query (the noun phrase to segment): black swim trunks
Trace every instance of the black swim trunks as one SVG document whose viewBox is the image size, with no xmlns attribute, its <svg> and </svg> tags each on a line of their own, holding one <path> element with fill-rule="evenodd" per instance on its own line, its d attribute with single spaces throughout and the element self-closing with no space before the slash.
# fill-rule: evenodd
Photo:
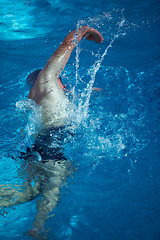
<svg viewBox="0 0 160 240">
<path fill-rule="evenodd" d="M 44 162 L 51 159 L 55 161 L 66 160 L 66 159 L 63 152 L 63 147 L 64 133 L 62 128 L 51 128 L 53 129 L 48 129 L 41 131 L 36 139 L 35 143 L 34 141 L 33 149 L 32 149 L 40 154 L 42 160 L 40 161 Z"/>
<path fill-rule="evenodd" d="M 36 160 L 40 161 L 44 163 L 48 161 L 49 160 L 58 161 L 67 160 L 64 155 L 63 150 L 63 145 L 64 137 L 66 136 L 65 132 L 66 133 L 63 128 L 52 128 L 50 129 L 46 129 L 41 131 L 35 141 L 32 147 L 30 149 L 28 146 L 26 153 L 21 153 L 21 158 L 22 158 L 29 161 Z"/>
</svg>

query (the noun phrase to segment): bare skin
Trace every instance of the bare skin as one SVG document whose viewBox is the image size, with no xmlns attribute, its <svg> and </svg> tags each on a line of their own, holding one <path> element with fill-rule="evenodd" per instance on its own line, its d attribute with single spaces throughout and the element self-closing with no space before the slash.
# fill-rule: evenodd
<svg viewBox="0 0 160 240">
<path fill-rule="evenodd" d="M 94 29 L 89 27 L 84 26 L 76 32 L 75 30 L 69 33 L 64 40 L 60 46 L 51 57 L 40 73 L 33 87 L 30 91 L 28 97 L 33 100 L 39 105 L 43 106 L 43 123 L 45 127 L 55 126 L 55 127 L 64 125 L 63 119 L 66 119 L 68 106 L 69 102 L 64 92 L 64 86 L 58 78 L 65 66 L 68 61 L 71 54 L 76 45 L 76 42 L 79 42 L 82 38 L 99 43 L 103 42 L 103 37 L 98 31 Z M 57 113 L 58 111 L 58 117 Z"/>
<path fill-rule="evenodd" d="M 51 57 L 43 69 L 40 73 L 35 83 L 34 87 L 30 90 L 28 98 L 30 98 L 34 100 L 37 104 L 41 104 L 43 97 L 44 99 L 47 94 L 46 89 L 48 87 L 47 83 L 50 81 L 56 83 L 57 81 L 59 76 L 63 70 L 65 66 L 68 61 L 71 54 L 76 45 L 76 42 L 74 42 L 76 29 L 75 30 L 68 34 L 60 46 Z M 97 41 L 95 42 L 100 43 L 104 40 L 102 36 L 98 31 L 94 29 L 89 27 L 84 26 L 78 30 L 76 37 L 78 42 L 83 38 L 87 39 L 91 41 Z M 59 85 L 61 88 L 61 83 Z"/>
<path fill-rule="evenodd" d="M 83 38 L 100 43 L 103 41 L 103 37 L 98 31 L 90 27 L 82 26 L 76 33 L 76 29 L 68 34 L 60 46 L 51 57 L 39 74 L 34 85 L 31 89 L 29 93 L 28 98 L 33 100 L 39 105 L 43 107 L 43 120 L 44 127 L 59 126 L 63 126 L 63 121 L 61 121 L 65 115 L 67 105 L 69 101 L 64 93 L 65 87 L 62 83 L 59 77 L 69 59 L 70 56 L 77 43 Z M 49 213 L 55 208 L 59 199 L 60 189 L 65 179 L 72 171 L 72 164 L 68 161 L 62 161 L 58 163 L 52 159 L 48 159 L 45 164 L 40 162 L 35 164 L 30 161 L 26 170 L 31 179 L 35 177 L 30 174 L 30 168 L 32 169 L 32 173 L 37 174 L 37 181 L 34 187 L 30 184 L 30 187 L 26 182 L 26 189 L 23 195 L 22 191 L 20 194 L 14 190 L 11 191 L 11 194 L 16 197 L 16 202 L 12 201 L 12 205 L 23 202 L 28 201 L 28 192 L 32 194 L 31 198 L 35 197 L 39 193 L 40 189 L 43 196 L 43 198 L 37 202 L 37 207 L 38 211 L 35 220 L 33 224 L 33 228 L 27 234 L 35 239 L 46 239 L 42 238 L 41 234 L 44 230 L 44 225 Z M 11 204 L 5 201 L 5 206 L 10 206 Z M 59 116 L 54 117 L 57 113 L 57 108 Z M 94 90 L 100 91 L 100 89 L 96 89 Z M 2 192 L 2 196 L 6 194 Z M 6 186 L 2 188 L 5 190 Z"/>
</svg>

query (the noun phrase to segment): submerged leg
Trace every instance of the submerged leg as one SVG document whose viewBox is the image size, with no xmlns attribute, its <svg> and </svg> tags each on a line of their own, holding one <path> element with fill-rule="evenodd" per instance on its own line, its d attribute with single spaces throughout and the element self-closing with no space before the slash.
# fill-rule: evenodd
<svg viewBox="0 0 160 240">
<path fill-rule="evenodd" d="M 17 185 L 11 184 L 7 185 L 4 184 L 0 186 L 0 208 L 12 206 L 26 202 L 27 202 L 35 198 L 39 193 L 39 183 L 36 183 L 34 187 L 29 184 L 21 185 Z"/>
<path fill-rule="evenodd" d="M 61 186 L 65 183 L 65 179 L 73 172 L 73 166 L 71 162 L 67 161 L 54 162 L 53 160 L 49 160 L 44 164 L 44 168 L 47 173 L 48 177 L 48 178 L 47 182 L 43 185 L 42 197 L 37 203 L 37 207 L 38 211 L 33 224 L 33 229 L 32 229 L 26 234 L 28 235 L 38 239 L 39 234 L 40 234 L 44 231 L 44 227 L 46 220 L 48 216 L 57 205 L 58 201 L 59 201 L 60 193 Z"/>
<path fill-rule="evenodd" d="M 38 163 L 34 163 L 28 164 L 28 168 L 24 170 L 27 172 L 26 178 L 29 175 L 28 179 L 31 181 L 26 181 L 24 185 L 0 185 L 0 207 L 7 207 L 22 203 L 29 201 L 33 199 L 40 194 L 43 196 L 37 201 L 37 209 L 38 211 L 35 218 L 33 225 L 33 229 L 30 230 L 26 235 L 32 236 L 35 239 L 43 239 L 44 227 L 46 220 L 48 216 L 57 205 L 60 195 L 60 190 L 62 185 L 65 184 L 65 179 L 73 173 L 74 169 L 72 163 L 69 161 L 63 160 L 55 162 L 54 160 L 46 160 L 45 163 L 40 162 Z M 34 186 L 32 185 L 34 180 Z"/>
<path fill-rule="evenodd" d="M 24 183 L 20 185 L 16 184 L 4 184 L 0 185 L 0 208 L 5 207 L 13 206 L 19 204 L 30 201 L 40 194 L 41 190 L 42 181 L 45 177 L 45 173 L 41 171 L 42 167 L 40 167 L 44 164 L 40 163 L 37 163 L 33 161 L 34 162 L 29 163 L 26 168 L 23 165 L 24 169 L 20 172 L 20 176 L 24 179 Z"/>
</svg>

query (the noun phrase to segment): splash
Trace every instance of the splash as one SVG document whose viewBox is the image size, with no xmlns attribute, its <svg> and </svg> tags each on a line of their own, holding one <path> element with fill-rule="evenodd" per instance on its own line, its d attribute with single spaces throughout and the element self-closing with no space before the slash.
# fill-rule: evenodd
<svg viewBox="0 0 160 240">
<path fill-rule="evenodd" d="M 81 50 L 80 44 L 76 44 L 76 71 L 75 76 L 76 82 L 72 89 L 73 103 L 77 103 L 75 112 L 76 116 L 76 121 L 79 123 L 86 119 L 88 111 L 91 95 L 94 83 L 95 83 L 96 75 L 101 66 L 103 61 L 109 50 L 113 45 L 116 40 L 117 39 L 121 36 L 126 35 L 125 26 L 126 19 L 125 21 L 123 10 L 120 13 L 119 20 L 116 24 L 116 28 L 112 33 L 109 28 L 110 33 L 110 37 L 109 42 L 103 51 L 104 52 L 100 53 L 100 49 L 98 50 L 98 54 L 93 53 L 91 54 L 95 56 L 96 59 L 98 56 L 98 60 L 94 60 L 94 62 L 89 68 L 85 70 L 90 79 L 86 86 L 81 92 L 80 96 L 79 97 L 76 90 L 78 89 L 80 83 L 84 83 L 79 73 L 80 63 L 80 55 L 82 48 Z M 101 31 L 105 39 L 106 35 L 102 28 L 108 24 L 109 26 L 108 22 L 112 21 L 112 18 L 111 13 L 103 13 L 103 15 L 85 20 L 80 20 L 77 24 L 77 32 L 79 28 L 85 25 L 96 28 L 100 28 Z M 106 45 L 106 41 L 104 41 L 104 45 Z M 106 37 L 109 38 L 109 36 Z M 119 10 L 118 13 L 119 15 Z"/>
<path fill-rule="evenodd" d="M 16 104 L 16 110 L 23 115 L 23 119 L 26 119 L 27 123 L 23 128 L 19 129 L 19 133 L 20 133 L 22 137 L 22 141 L 19 144 L 17 148 L 19 149 L 16 149 L 25 152 L 27 147 L 31 147 L 32 143 L 32 142 L 34 139 L 34 137 L 38 132 L 41 129 L 42 123 L 41 121 L 42 117 L 41 107 L 36 105 L 36 103 L 30 99 L 28 99 L 26 100 L 18 101 Z"/>
</svg>

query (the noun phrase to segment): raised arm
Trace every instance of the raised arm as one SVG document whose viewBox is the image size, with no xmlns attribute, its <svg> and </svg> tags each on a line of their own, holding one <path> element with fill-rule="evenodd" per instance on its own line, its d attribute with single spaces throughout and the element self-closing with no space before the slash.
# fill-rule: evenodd
<svg viewBox="0 0 160 240">
<path fill-rule="evenodd" d="M 69 33 L 65 38 L 62 43 L 59 47 L 54 53 L 48 61 L 44 68 L 41 70 L 36 80 L 35 84 L 31 90 L 28 97 L 36 101 L 36 103 L 39 103 L 44 96 L 45 95 L 46 97 L 46 92 L 45 88 L 49 89 L 48 88 L 50 82 L 54 88 L 56 88 L 57 80 L 59 76 L 63 70 L 65 66 L 68 61 L 71 54 L 77 42 L 78 42 L 83 38 L 100 43 L 104 40 L 101 34 L 95 29 L 90 27 L 84 26 L 77 31 L 75 30 Z"/>
<path fill-rule="evenodd" d="M 51 57 L 44 68 L 45 71 L 49 71 L 51 75 L 54 74 L 55 74 L 57 79 L 59 75 L 60 75 L 64 68 L 73 50 L 76 45 L 76 41 L 78 41 L 78 42 L 83 38 L 85 38 L 89 40 L 93 40 L 97 42 L 98 43 L 103 41 L 103 37 L 101 35 L 98 31 L 94 29 L 89 27 L 83 26 L 83 27 L 79 29 L 77 33 L 76 32 L 76 30 L 75 30 L 71 32 L 66 36 L 64 40 L 60 46 Z M 75 34 L 75 32 L 76 33 L 76 37 Z"/>
</svg>

